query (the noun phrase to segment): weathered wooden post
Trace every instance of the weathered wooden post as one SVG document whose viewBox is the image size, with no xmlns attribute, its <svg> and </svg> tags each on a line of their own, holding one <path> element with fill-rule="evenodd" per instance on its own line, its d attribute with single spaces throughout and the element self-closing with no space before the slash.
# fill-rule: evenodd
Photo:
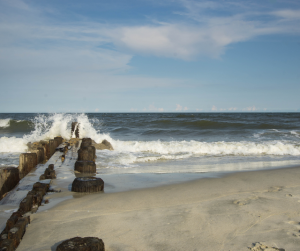
<svg viewBox="0 0 300 251">
<path fill-rule="evenodd" d="M 77 122 L 72 122 L 71 136 L 72 138 L 75 133 L 75 137 L 78 138 L 79 138 L 79 123 Z"/>
<path fill-rule="evenodd" d="M 35 167 L 36 167 L 37 163 L 37 154 L 35 153 L 21 153 L 19 159 L 19 168 L 18 166 L 20 178 L 21 179 L 26 175 Z"/>
<path fill-rule="evenodd" d="M 13 189 L 18 183 L 20 179 L 19 176 L 19 169 L 15 167 L 5 166 L 1 167 L 0 168 L 0 201 L 3 197 L 3 195 Z"/>
</svg>

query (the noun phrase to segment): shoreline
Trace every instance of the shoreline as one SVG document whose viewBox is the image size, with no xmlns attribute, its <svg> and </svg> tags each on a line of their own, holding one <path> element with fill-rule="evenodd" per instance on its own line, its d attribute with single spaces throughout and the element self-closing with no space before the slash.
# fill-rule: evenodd
<svg viewBox="0 0 300 251">
<path fill-rule="evenodd" d="M 249 250 L 253 243 L 264 242 L 273 247 L 282 248 L 286 250 L 298 250 L 300 242 L 300 213 L 299 209 L 300 193 L 300 167 L 230 173 L 217 178 L 205 178 L 168 185 L 119 192 L 78 195 L 59 203 L 48 209 L 41 207 L 37 213 L 31 215 L 32 220 L 20 245 L 17 250 L 54 250 L 58 244 L 67 239 L 77 236 L 94 236 L 103 239 L 107 251 L 128 250 L 239 250 Z M 35 239 L 39 240 L 32 244 Z"/>
</svg>

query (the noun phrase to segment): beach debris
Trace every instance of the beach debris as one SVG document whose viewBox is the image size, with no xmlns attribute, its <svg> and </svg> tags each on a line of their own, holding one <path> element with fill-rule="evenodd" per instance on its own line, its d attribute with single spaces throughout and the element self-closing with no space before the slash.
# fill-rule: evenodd
<svg viewBox="0 0 300 251">
<path fill-rule="evenodd" d="M 94 141 L 93 142 L 93 146 L 98 150 L 114 150 L 114 149 L 110 142 L 106 140 L 103 140 L 102 142 L 98 144 Z"/>
<path fill-rule="evenodd" d="M 75 192 L 82 192 L 91 193 L 96 192 L 103 191 L 104 187 L 104 182 L 101 178 L 93 177 L 77 177 L 79 178 L 75 178 L 72 184 L 72 191 Z"/>
<path fill-rule="evenodd" d="M 40 177 L 40 180 L 50 179 L 54 179 L 56 178 L 56 174 L 54 169 L 54 165 L 52 164 L 51 163 L 48 167 L 48 168 L 45 169 L 44 174 L 43 173 Z"/>
<path fill-rule="evenodd" d="M 284 251 L 286 250 L 282 248 L 270 247 L 268 246 L 263 243 L 258 242 L 256 243 L 251 244 L 253 245 L 252 249 L 251 247 L 248 247 L 249 250 L 254 251 Z"/>
<path fill-rule="evenodd" d="M 105 249 L 104 242 L 100 239 L 96 237 L 85 237 L 83 238 L 79 237 L 75 237 L 64 241 L 60 244 L 57 246 L 56 251 L 72 251 L 76 250 L 77 251 L 105 251 Z"/>
</svg>

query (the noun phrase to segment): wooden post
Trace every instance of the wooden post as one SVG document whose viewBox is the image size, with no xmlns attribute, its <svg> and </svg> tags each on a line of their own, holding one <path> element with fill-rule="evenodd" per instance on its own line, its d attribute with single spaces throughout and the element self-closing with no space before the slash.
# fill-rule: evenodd
<svg viewBox="0 0 300 251">
<path fill-rule="evenodd" d="M 37 163 L 37 154 L 35 153 L 21 153 L 19 159 L 19 167 L 18 167 L 20 174 L 20 179 L 21 179 L 26 175 L 35 167 L 36 167 Z"/>
<path fill-rule="evenodd" d="M 79 138 L 79 123 L 77 122 L 72 122 L 71 137 L 73 136 L 75 130 L 75 137 L 78 138 Z"/>
</svg>

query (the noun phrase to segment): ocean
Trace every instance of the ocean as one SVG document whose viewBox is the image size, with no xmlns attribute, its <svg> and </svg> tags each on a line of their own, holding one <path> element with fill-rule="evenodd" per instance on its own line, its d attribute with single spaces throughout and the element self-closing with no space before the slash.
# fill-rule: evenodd
<svg viewBox="0 0 300 251">
<path fill-rule="evenodd" d="M 97 174 L 130 174 L 149 173 L 153 174 L 172 173 L 205 173 L 209 174 L 290 167 L 300 165 L 300 113 L 98 113 L 66 114 L 4 113 L 0 115 L 0 165 L 19 166 L 19 154 L 27 151 L 27 143 L 42 140 L 46 140 L 60 135 L 68 140 L 71 136 L 71 124 L 74 120 L 80 123 L 80 137 L 90 137 L 98 143 L 105 139 L 113 145 L 114 151 L 105 150 L 101 151 L 97 150 Z"/>
</svg>

